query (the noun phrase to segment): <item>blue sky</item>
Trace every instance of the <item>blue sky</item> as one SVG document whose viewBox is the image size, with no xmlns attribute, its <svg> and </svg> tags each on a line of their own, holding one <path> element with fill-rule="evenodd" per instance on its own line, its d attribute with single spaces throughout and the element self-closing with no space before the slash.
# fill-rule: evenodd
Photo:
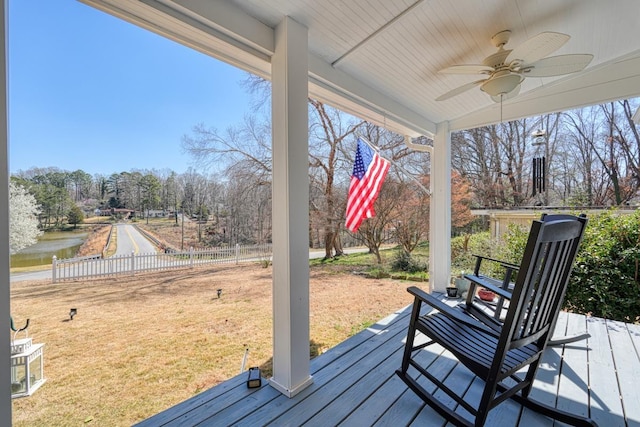
<svg viewBox="0 0 640 427">
<path fill-rule="evenodd" d="M 137 169 L 169 169 L 182 174 L 192 163 L 191 157 L 181 151 L 181 136 L 190 133 L 192 126 L 201 123 L 221 130 L 240 123 L 250 110 L 250 98 L 241 84 L 248 74 L 231 66 L 73 0 L 9 0 L 8 48 L 9 64 L 9 129 L 10 169 L 12 173 L 34 167 L 55 167 L 70 171 L 81 169 L 90 174 L 108 174 Z"/>
</svg>

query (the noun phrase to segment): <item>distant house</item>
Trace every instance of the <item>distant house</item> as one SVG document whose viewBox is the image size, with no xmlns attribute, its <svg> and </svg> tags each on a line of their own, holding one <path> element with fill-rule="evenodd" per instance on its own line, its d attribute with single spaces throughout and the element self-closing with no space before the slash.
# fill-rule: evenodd
<svg viewBox="0 0 640 427">
<path fill-rule="evenodd" d="M 97 209 L 96 214 L 100 216 L 120 216 L 124 218 L 129 218 L 135 214 L 135 210 L 122 208 L 111 208 L 107 209 Z"/>
<path fill-rule="evenodd" d="M 171 217 L 173 212 L 165 210 L 149 210 L 141 213 L 140 217 L 145 218 L 167 218 Z"/>
</svg>

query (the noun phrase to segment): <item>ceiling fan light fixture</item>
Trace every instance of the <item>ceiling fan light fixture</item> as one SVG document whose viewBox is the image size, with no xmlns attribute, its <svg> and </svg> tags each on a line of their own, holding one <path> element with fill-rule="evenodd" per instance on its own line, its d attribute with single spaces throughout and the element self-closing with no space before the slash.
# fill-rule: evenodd
<svg viewBox="0 0 640 427">
<path fill-rule="evenodd" d="M 481 85 L 481 90 L 492 96 L 496 96 L 508 94 L 512 91 L 523 81 L 524 77 L 519 74 L 506 72 L 505 74 L 499 75 L 496 74 L 493 78 L 491 78 Z"/>
</svg>

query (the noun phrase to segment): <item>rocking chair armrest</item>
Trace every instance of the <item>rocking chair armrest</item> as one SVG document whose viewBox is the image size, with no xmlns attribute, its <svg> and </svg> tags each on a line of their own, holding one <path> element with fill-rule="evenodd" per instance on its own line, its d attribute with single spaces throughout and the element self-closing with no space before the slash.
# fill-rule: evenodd
<svg viewBox="0 0 640 427">
<path fill-rule="evenodd" d="M 477 263 L 481 263 L 483 259 L 484 260 L 490 261 L 498 263 L 503 267 L 518 271 L 520 267 L 520 265 L 515 264 L 501 260 L 493 258 L 475 254 L 472 255 L 477 258 Z"/>
<path fill-rule="evenodd" d="M 469 275 L 465 275 L 465 278 L 471 282 L 481 287 L 489 290 L 493 292 L 499 296 L 508 300 L 512 299 L 512 291 L 504 288 L 504 283 L 492 278 L 484 276 Z"/>
<path fill-rule="evenodd" d="M 473 254 L 477 258 L 473 273 L 465 275 L 465 278 L 473 283 L 484 287 L 496 293 L 500 296 L 507 299 L 511 299 L 511 290 L 513 286 L 512 280 L 515 271 L 516 275 L 520 268 L 520 266 L 512 263 L 492 258 Z M 500 279 L 480 274 L 481 266 L 483 260 L 498 263 L 501 267 L 505 269 L 504 276 Z"/>
<path fill-rule="evenodd" d="M 470 316 L 464 314 L 460 311 L 448 305 L 417 287 L 413 286 L 406 289 L 410 293 L 417 299 L 429 305 L 448 317 L 458 322 L 491 335 L 495 337 L 499 337 L 499 334 L 494 330 Z"/>
</svg>

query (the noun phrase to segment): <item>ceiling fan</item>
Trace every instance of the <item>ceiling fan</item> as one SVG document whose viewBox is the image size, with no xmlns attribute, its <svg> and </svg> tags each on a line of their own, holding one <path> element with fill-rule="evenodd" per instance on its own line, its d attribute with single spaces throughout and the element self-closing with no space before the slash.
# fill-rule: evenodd
<svg viewBox="0 0 640 427">
<path fill-rule="evenodd" d="M 512 98 L 518 94 L 523 80 L 527 77 L 547 77 L 568 74 L 583 70 L 594 57 L 590 54 L 571 54 L 546 57 L 557 50 L 570 39 L 569 35 L 553 32 L 543 32 L 530 38 L 512 50 L 503 48 L 510 39 L 511 31 L 506 30 L 493 35 L 491 41 L 498 51 L 484 59 L 481 64 L 454 65 L 438 71 L 445 74 L 479 74 L 488 76 L 464 85 L 454 89 L 438 97 L 435 101 L 443 101 L 463 93 L 477 86 L 486 93 L 496 102 Z"/>
</svg>

